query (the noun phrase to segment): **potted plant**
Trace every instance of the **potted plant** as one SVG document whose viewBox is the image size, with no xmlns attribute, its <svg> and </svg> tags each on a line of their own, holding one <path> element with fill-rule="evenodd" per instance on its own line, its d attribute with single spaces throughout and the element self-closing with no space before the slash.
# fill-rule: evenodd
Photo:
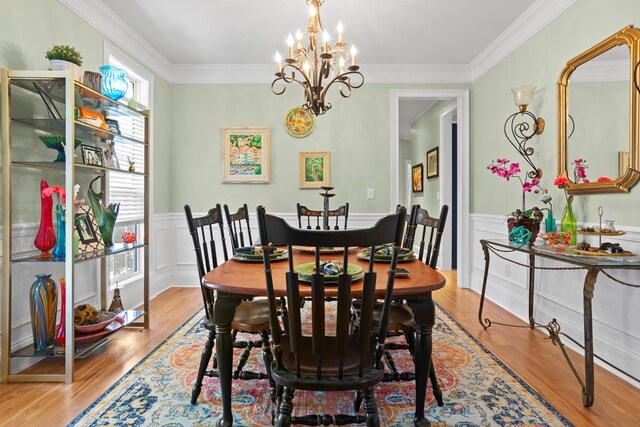
<svg viewBox="0 0 640 427">
<path fill-rule="evenodd" d="M 73 47 L 66 45 L 55 45 L 45 53 L 45 57 L 49 60 L 49 65 L 51 70 L 61 71 L 62 70 L 71 69 L 75 79 L 79 74 L 79 66 L 81 66 L 83 62 L 82 55 Z"/>
<path fill-rule="evenodd" d="M 491 173 L 499 176 L 508 181 L 512 178 L 516 178 L 520 183 L 522 191 L 522 200 L 521 209 L 517 209 L 513 211 L 507 221 L 509 233 L 514 228 L 518 226 L 523 226 L 531 232 L 530 243 L 534 242 L 539 231 L 540 222 L 543 220 L 543 213 L 537 206 L 526 210 L 525 203 L 525 194 L 531 192 L 538 194 L 541 192 L 546 193 L 546 190 L 540 187 L 540 179 L 536 177 L 530 179 L 526 173 L 524 179 L 520 177 L 521 170 L 518 163 L 512 163 L 507 159 L 498 158 L 486 167 Z"/>
</svg>

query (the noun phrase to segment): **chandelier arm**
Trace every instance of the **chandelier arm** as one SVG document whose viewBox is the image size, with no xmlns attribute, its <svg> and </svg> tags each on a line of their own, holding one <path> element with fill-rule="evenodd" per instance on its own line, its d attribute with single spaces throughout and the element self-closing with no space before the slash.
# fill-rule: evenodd
<svg viewBox="0 0 640 427">
<path fill-rule="evenodd" d="M 364 82 L 364 77 L 359 71 L 355 70 L 353 71 L 349 71 L 345 73 L 337 75 L 332 79 L 329 82 L 322 90 L 319 97 L 323 100 L 328 90 L 336 81 L 345 86 L 349 87 L 349 92 L 347 96 L 344 95 L 342 91 L 343 88 L 341 86 L 340 92 L 343 97 L 348 98 L 351 94 L 353 88 L 357 88 L 361 87 Z M 359 75 L 362 81 L 359 85 L 355 86 L 350 83 L 350 78 L 346 76 L 353 75 Z"/>
<path fill-rule="evenodd" d="M 535 116 L 526 110 L 521 112 L 519 111 L 508 117 L 504 125 L 504 132 L 505 136 L 509 142 L 531 167 L 533 169 L 526 174 L 531 178 L 541 177 L 541 171 L 533 162 L 530 157 L 536 152 L 532 147 L 528 147 L 527 144 L 536 133 L 538 125 Z"/>
</svg>

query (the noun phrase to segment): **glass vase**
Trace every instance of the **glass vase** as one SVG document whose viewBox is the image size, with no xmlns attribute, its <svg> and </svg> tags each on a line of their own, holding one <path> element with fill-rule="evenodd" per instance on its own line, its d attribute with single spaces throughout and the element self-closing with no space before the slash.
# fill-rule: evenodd
<svg viewBox="0 0 640 427">
<path fill-rule="evenodd" d="M 52 252 L 54 258 L 58 260 L 64 260 L 66 252 L 66 244 L 65 218 L 64 211 L 61 205 L 57 204 L 55 209 L 56 217 L 56 229 L 57 233 L 56 244 Z"/>
<path fill-rule="evenodd" d="M 39 259 L 49 259 L 53 256 L 48 252 L 55 246 L 56 238 L 52 221 L 52 211 L 53 201 L 51 196 L 45 197 L 42 193 L 45 189 L 49 188 L 48 184 L 45 180 L 41 180 L 40 186 L 41 212 L 40 225 L 33 245 L 42 252 L 36 257 Z"/>
<path fill-rule="evenodd" d="M 551 213 L 550 212 L 545 220 L 545 230 L 547 233 L 556 231 L 556 221 L 554 217 L 553 217 Z"/>
<path fill-rule="evenodd" d="M 572 210 L 572 205 L 568 203 L 565 208 L 561 222 L 561 232 L 572 232 L 571 242 L 571 246 L 576 246 L 577 240 L 577 222 Z"/>
<path fill-rule="evenodd" d="M 110 65 L 106 65 L 99 68 L 100 72 L 103 75 L 101 91 L 104 95 L 114 100 L 119 100 L 125 95 L 128 87 L 128 84 L 125 78 L 126 74 L 126 71 Z"/>
<path fill-rule="evenodd" d="M 66 282 L 65 278 L 61 278 L 60 281 L 61 310 L 60 321 L 55 330 L 55 339 L 61 346 L 65 347 L 66 325 Z"/>
<path fill-rule="evenodd" d="M 30 311 L 32 328 L 34 345 L 35 350 L 40 350 L 48 348 L 53 345 L 57 310 L 57 288 L 56 284 L 51 278 L 51 274 L 38 274 L 36 280 L 32 285 L 30 291 Z"/>
</svg>

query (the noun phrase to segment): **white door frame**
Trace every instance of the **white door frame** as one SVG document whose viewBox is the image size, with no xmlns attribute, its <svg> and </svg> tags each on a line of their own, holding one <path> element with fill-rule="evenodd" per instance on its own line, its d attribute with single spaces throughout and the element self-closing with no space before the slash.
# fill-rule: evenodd
<svg viewBox="0 0 640 427">
<path fill-rule="evenodd" d="M 452 125 L 454 122 L 453 117 L 457 110 L 457 103 L 452 101 L 452 104 L 443 110 L 440 115 L 439 126 L 440 124 L 440 133 L 439 154 L 443 160 L 439 165 L 440 177 L 440 192 L 441 196 L 440 203 L 444 204 L 443 200 L 447 200 L 450 209 L 449 214 L 451 216 L 453 190 L 452 185 L 453 178 L 451 168 L 453 151 L 451 142 L 452 140 Z M 450 216 L 446 222 L 440 250 L 440 268 L 444 270 L 451 270 L 452 266 L 452 245 L 453 239 L 452 226 L 453 222 Z M 444 159 L 449 159 L 447 163 Z"/>
<path fill-rule="evenodd" d="M 390 150 L 391 172 L 390 211 L 394 211 L 396 206 L 399 202 L 399 119 L 398 115 L 400 99 L 450 99 L 455 102 L 455 107 L 457 111 L 458 134 L 457 145 L 458 181 L 457 204 L 458 213 L 457 224 L 458 245 L 457 250 L 457 279 L 458 287 L 470 287 L 471 262 L 470 249 L 472 243 L 463 239 L 470 237 L 469 201 L 469 89 L 397 89 L 391 91 L 391 136 Z M 451 162 L 452 151 L 450 145 L 440 148 L 439 168 L 440 182 L 440 203 L 451 205 L 452 191 L 450 184 L 451 180 L 451 170 L 448 166 Z M 448 266 L 451 262 L 450 249 L 448 253 L 442 250 L 443 265 L 447 265 L 444 259 L 448 257 Z M 444 234 L 449 236 L 449 246 L 451 237 L 451 232 Z"/>
</svg>

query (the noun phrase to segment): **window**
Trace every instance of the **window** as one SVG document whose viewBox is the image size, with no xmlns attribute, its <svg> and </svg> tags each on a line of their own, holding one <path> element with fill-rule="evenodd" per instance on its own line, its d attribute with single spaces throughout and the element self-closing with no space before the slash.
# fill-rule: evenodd
<svg viewBox="0 0 640 427">
<path fill-rule="evenodd" d="M 119 242 L 119 237 L 125 231 L 133 231 L 140 239 L 144 234 L 144 203 L 146 190 L 144 186 L 144 177 L 140 175 L 135 175 L 110 171 L 108 175 L 108 202 L 120 202 L 120 208 L 114 234 L 115 240 Z M 127 71 L 126 79 L 128 83 L 127 92 L 120 102 L 129 103 L 133 100 L 144 107 L 149 106 L 150 94 L 150 78 L 142 77 L 146 72 L 140 68 L 110 46 L 105 43 L 105 58 L 109 64 Z M 112 287 L 118 284 L 123 285 L 140 277 L 142 268 L 143 256 L 143 250 L 136 250 L 122 253 L 109 258 L 109 276 Z M 122 170 L 126 170 L 132 162 L 138 172 L 143 172 L 145 167 L 144 149 L 140 144 L 130 143 L 118 143 L 117 148 L 117 156 Z M 123 115 L 117 117 L 121 135 L 141 140 L 145 138 L 145 123 L 140 117 Z"/>
</svg>

